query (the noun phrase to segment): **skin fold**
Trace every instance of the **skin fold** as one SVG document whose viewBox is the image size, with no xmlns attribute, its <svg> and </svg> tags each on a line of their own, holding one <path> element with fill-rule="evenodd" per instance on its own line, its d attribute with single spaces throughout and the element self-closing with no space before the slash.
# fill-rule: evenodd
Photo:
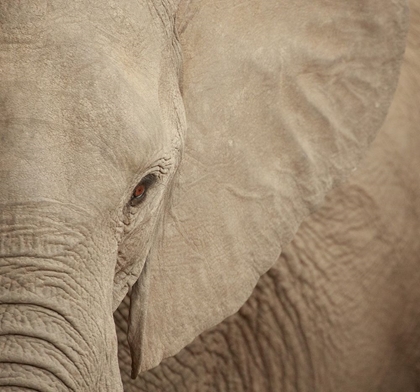
<svg viewBox="0 0 420 392">
<path fill-rule="evenodd" d="M 353 172 L 372 143 L 388 111 L 397 84 L 407 29 L 407 8 L 404 0 L 291 0 L 239 0 L 74 0 L 0 0 L 0 391 L 118 392 L 125 390 L 184 390 L 415 391 L 418 374 L 418 281 L 419 185 L 418 93 L 416 32 L 418 9 L 413 4 L 412 25 L 400 86 L 386 124 L 362 165 L 345 186 L 326 196 Z M 180 354 L 147 373 L 207 330 Z M 302 222 L 325 202 L 325 206 L 302 225 L 293 243 L 288 246 Z M 253 298 L 237 313 L 248 298 L 262 274 Z M 235 312 L 225 323 L 210 329 Z"/>
<path fill-rule="evenodd" d="M 135 380 L 130 379 L 130 358 L 125 336 L 129 297 L 124 301 L 114 315 L 119 341 L 119 360 L 125 391 L 186 391 L 227 391 L 231 392 L 254 391 L 334 391 L 353 392 L 370 391 L 393 392 L 399 391 L 410 392 L 420 391 L 420 253 L 420 112 L 417 107 L 420 100 L 420 4 L 415 0 L 411 4 L 411 25 L 407 41 L 407 47 L 398 88 L 388 116 L 367 157 L 345 185 L 335 190 L 328 196 L 324 207 L 302 224 L 295 239 L 283 252 L 275 266 L 261 278 L 251 297 L 240 311 L 212 329 L 202 334 L 176 356 L 168 359 L 153 370 L 143 373 Z"/>
</svg>

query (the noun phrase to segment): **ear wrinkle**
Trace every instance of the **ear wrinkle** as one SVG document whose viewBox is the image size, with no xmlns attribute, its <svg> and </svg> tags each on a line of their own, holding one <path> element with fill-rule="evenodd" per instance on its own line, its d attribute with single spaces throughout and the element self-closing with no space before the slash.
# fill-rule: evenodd
<svg viewBox="0 0 420 392">
<path fill-rule="evenodd" d="M 183 34 L 187 27 L 188 27 L 189 21 L 193 19 L 196 13 L 198 13 L 200 9 L 200 2 L 195 1 L 191 0 L 181 0 L 178 5 L 176 13 L 175 22 L 177 32 L 179 35 Z"/>
</svg>

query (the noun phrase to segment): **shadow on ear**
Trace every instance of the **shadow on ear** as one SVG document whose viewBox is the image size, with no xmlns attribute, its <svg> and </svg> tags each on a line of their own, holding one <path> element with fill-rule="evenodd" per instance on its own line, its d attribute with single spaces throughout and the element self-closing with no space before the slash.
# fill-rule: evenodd
<svg viewBox="0 0 420 392">
<path fill-rule="evenodd" d="M 184 154 L 175 185 L 172 203 L 168 209 L 158 243 L 149 257 L 146 268 L 132 291 L 129 341 L 133 358 L 133 376 L 159 364 L 162 359 L 175 354 L 199 334 L 238 310 L 250 295 L 258 279 L 276 262 L 283 246 L 290 241 L 303 219 L 321 204 L 327 191 L 342 181 L 356 166 L 383 122 L 395 89 L 404 48 L 407 17 L 405 2 L 396 0 L 269 0 L 262 2 L 258 0 L 185 0 L 180 3 L 177 13 L 178 34 L 183 53 L 183 96 L 188 127 Z"/>
</svg>

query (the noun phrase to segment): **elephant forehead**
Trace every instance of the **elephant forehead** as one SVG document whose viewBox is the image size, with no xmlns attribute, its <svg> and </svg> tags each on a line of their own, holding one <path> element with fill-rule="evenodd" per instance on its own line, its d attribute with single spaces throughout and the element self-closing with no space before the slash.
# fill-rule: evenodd
<svg viewBox="0 0 420 392">
<path fill-rule="evenodd" d="M 0 176 L 2 181 L 9 181 L 12 189 L 25 196 L 29 192 L 52 197 L 66 198 L 85 193 L 87 198 L 95 194 L 121 197 L 121 189 L 133 181 L 133 177 L 170 152 L 174 133 L 165 117 L 167 110 L 162 104 L 160 94 L 162 82 L 162 45 L 159 39 L 150 42 L 151 31 L 147 31 L 148 24 L 144 22 L 142 35 L 149 43 L 135 45 L 127 41 L 124 46 L 121 36 L 113 41 L 105 34 L 107 30 L 99 31 L 100 23 L 96 20 L 93 27 L 82 29 L 74 22 L 62 22 L 59 26 L 53 25 L 49 31 L 41 31 L 40 40 L 34 40 L 24 34 L 13 37 L 6 31 L 0 44 L 0 62 L 2 66 L 0 77 Z M 110 24 L 108 33 L 117 28 Z"/>
<path fill-rule="evenodd" d="M 87 142 L 98 144 L 98 140 L 105 140 L 107 145 L 112 145 L 116 152 L 127 146 L 147 146 L 162 140 L 162 125 L 159 98 L 157 93 L 158 76 L 155 71 L 150 72 L 146 69 L 133 70 L 123 62 L 103 53 L 104 49 L 92 45 L 88 46 L 76 43 L 72 43 L 65 49 L 69 52 L 63 53 L 58 47 L 47 50 L 40 50 L 36 48 L 17 48 L 13 51 L 0 52 L 0 59 L 3 66 L 3 76 L 0 81 L 1 89 L 0 120 L 5 121 L 17 119 L 31 119 L 53 124 L 56 131 L 48 133 L 48 138 L 61 137 L 63 133 L 74 149 L 85 147 Z M 1 133 L 7 132 L 3 125 Z M 33 132 L 38 132 L 35 126 Z"/>
<path fill-rule="evenodd" d="M 139 171 L 144 170 L 159 157 L 159 153 L 165 150 L 165 131 L 159 115 L 157 99 L 153 97 L 144 97 L 140 88 L 123 86 L 127 82 L 121 77 L 111 78 L 103 72 L 89 79 L 85 77 L 85 87 L 77 89 L 73 85 L 64 91 L 46 83 L 41 89 L 34 83 L 10 82 L 1 90 L 0 125 L 0 169 L 3 175 L 26 179 L 25 184 L 35 183 L 31 187 L 33 192 L 38 186 L 48 185 L 50 197 L 55 187 L 69 195 L 74 187 L 82 183 L 99 192 L 98 187 L 110 188 L 109 183 L 118 184 L 121 189 Z M 120 85 L 115 87 L 119 79 Z"/>
</svg>

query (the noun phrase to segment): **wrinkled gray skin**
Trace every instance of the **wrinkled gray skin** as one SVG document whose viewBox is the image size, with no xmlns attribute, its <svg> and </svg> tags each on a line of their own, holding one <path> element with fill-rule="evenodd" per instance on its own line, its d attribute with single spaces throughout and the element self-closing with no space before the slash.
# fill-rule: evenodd
<svg viewBox="0 0 420 392">
<path fill-rule="evenodd" d="M 130 379 L 130 359 L 125 336 L 128 298 L 122 303 L 115 316 L 119 340 L 119 356 L 125 391 L 220 392 L 266 391 L 349 392 L 375 391 L 386 392 L 420 392 L 420 245 L 420 110 L 420 6 L 411 1 L 411 24 L 406 53 L 399 84 L 389 115 L 363 165 L 344 186 L 330 194 L 324 207 L 302 224 L 294 241 L 284 250 L 275 267 L 262 277 L 248 302 L 235 314 L 214 328 L 202 334 L 175 357 L 166 360 L 158 367 L 142 374 L 135 380 Z"/>
<path fill-rule="evenodd" d="M 165 183 L 170 179 L 175 167 L 180 136 L 161 131 L 171 122 L 159 110 L 158 93 L 160 105 L 164 104 L 166 97 L 159 84 L 170 86 L 176 68 L 163 73 L 161 67 L 169 67 L 164 57 L 169 50 L 161 38 L 163 34 L 153 23 L 157 16 L 132 2 L 121 3 L 125 13 L 139 24 L 130 36 L 123 28 L 125 23 L 136 25 L 128 19 L 112 19 L 115 15 L 100 10 L 108 3 L 98 2 L 54 2 L 36 1 L 28 3 L 0 1 L 2 37 L 0 52 L 1 75 L 0 192 L 0 302 L 1 306 L 0 367 L 0 390 L 76 391 L 122 391 L 117 359 L 117 343 L 112 315 L 119 273 L 132 260 L 129 247 L 122 248 L 122 243 L 142 222 L 144 231 L 152 232 Z M 158 181 L 148 195 L 149 203 L 141 211 L 127 204 L 137 183 L 148 173 L 154 173 Z M 143 260 L 151 242 L 137 235 L 140 246 L 135 249 L 136 255 Z M 153 41 L 138 40 L 138 36 L 155 36 Z"/>
<path fill-rule="evenodd" d="M 266 2 L 169 1 L 57 0 L 0 1 L 0 391 L 40 391 L 115 392 L 123 390 L 118 360 L 118 343 L 113 313 L 132 287 L 128 340 L 133 361 L 132 375 L 154 367 L 239 308 L 261 276 L 279 259 L 276 267 L 263 277 L 251 302 L 215 331 L 210 331 L 179 356 L 139 379 L 143 390 L 277 390 L 324 391 L 415 390 L 418 365 L 417 313 L 419 279 L 417 264 L 419 200 L 418 114 L 413 107 L 418 97 L 414 46 L 407 53 L 407 67 L 390 117 L 361 171 L 343 188 L 330 196 L 324 209 L 302 226 L 294 243 L 285 249 L 303 219 L 320 206 L 326 193 L 341 182 L 358 163 L 383 120 L 394 91 L 403 47 L 405 9 L 402 1 L 357 0 Z M 131 202 L 137 185 L 149 174 L 155 179 L 139 203 Z M 121 369 L 127 391 L 129 368 Z M 126 329 L 127 312 L 116 320 Z M 127 352 L 120 352 L 124 362 L 128 362 Z"/>
</svg>

